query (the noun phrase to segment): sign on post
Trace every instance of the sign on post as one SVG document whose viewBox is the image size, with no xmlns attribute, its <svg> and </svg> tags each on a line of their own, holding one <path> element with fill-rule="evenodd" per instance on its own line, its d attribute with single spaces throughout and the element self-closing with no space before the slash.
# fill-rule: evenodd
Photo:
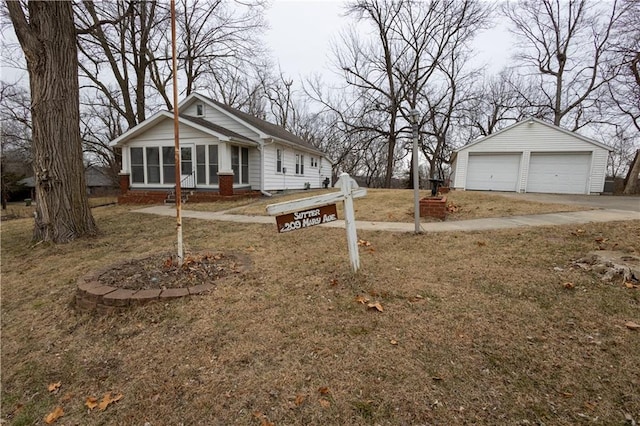
<svg viewBox="0 0 640 426">
<path fill-rule="evenodd" d="M 357 272 L 360 266 L 355 223 L 355 216 L 353 206 L 353 199 L 366 196 L 366 189 L 359 189 L 357 182 L 346 173 L 342 173 L 334 186 L 339 187 L 342 191 L 292 201 L 268 205 L 266 209 L 270 215 L 277 215 L 276 220 L 279 232 L 288 232 L 337 220 L 336 207 L 335 203 L 340 201 L 344 202 L 345 224 L 349 254 L 353 270 Z"/>
<path fill-rule="evenodd" d="M 312 209 L 280 215 L 276 217 L 277 226 L 280 233 L 293 231 L 295 230 L 331 222 L 337 220 L 337 213 L 336 204 L 332 204 Z"/>
</svg>

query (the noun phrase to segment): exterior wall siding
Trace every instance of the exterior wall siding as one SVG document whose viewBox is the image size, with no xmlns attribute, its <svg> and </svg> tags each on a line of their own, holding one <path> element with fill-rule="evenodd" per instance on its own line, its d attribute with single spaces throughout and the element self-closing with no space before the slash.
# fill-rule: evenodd
<svg viewBox="0 0 640 426">
<path fill-rule="evenodd" d="M 211 106 L 203 102 L 204 114 L 203 118 L 215 124 L 253 140 L 258 140 L 259 135 L 242 124 Z M 196 116 L 197 111 L 196 110 L 198 102 L 196 101 L 180 112 L 192 116 Z"/>
<path fill-rule="evenodd" d="M 516 192 L 523 192 L 527 189 L 531 153 L 592 153 L 591 167 L 588 182 L 588 191 L 593 194 L 602 192 L 604 184 L 608 154 L 607 150 L 572 135 L 537 122 L 529 123 L 525 122 L 498 134 L 488 136 L 467 148 L 462 148 L 457 154 L 454 170 L 454 188 L 465 189 L 466 185 L 469 156 L 469 153 L 522 153 L 520 172 L 516 188 Z"/>
<path fill-rule="evenodd" d="M 289 146 L 281 145 L 274 143 L 265 144 L 265 162 L 264 166 L 265 174 L 265 190 L 304 189 L 305 183 L 309 182 L 310 188 L 321 188 L 323 179 L 331 176 L 330 162 L 325 158 L 322 159 L 322 169 L 320 166 L 320 158 L 319 154 L 306 152 L 302 150 L 297 150 Z M 295 175 L 295 154 L 304 155 L 304 175 Z M 286 173 L 276 172 L 276 150 L 280 148 L 283 152 L 283 162 L 282 166 L 286 169 Z M 318 159 L 318 167 L 311 167 L 310 160 L 312 156 Z"/>
<path fill-rule="evenodd" d="M 260 190 L 261 172 L 260 168 L 261 156 L 261 151 L 256 148 L 249 148 L 249 183 L 252 190 Z"/>
</svg>

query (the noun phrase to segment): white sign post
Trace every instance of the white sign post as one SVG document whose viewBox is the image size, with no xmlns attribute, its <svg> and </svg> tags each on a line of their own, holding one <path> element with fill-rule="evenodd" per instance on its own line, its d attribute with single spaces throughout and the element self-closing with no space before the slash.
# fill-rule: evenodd
<svg viewBox="0 0 640 426">
<path fill-rule="evenodd" d="M 353 271 L 357 272 L 360 266 L 355 220 L 355 216 L 353 206 L 353 198 L 358 198 L 366 196 L 366 189 L 360 189 L 355 180 L 346 173 L 342 173 L 336 183 L 335 187 L 340 187 L 341 191 L 339 192 L 304 198 L 292 201 L 268 205 L 266 208 L 269 215 L 276 215 L 293 212 L 306 210 L 333 204 L 339 201 L 343 201 L 345 214 L 345 224 L 349 254 Z"/>
</svg>

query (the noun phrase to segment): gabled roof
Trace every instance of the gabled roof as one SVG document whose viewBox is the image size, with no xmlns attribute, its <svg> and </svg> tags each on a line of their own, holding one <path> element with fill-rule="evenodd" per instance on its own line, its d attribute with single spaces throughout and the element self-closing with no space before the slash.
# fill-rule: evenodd
<svg viewBox="0 0 640 426">
<path fill-rule="evenodd" d="M 179 119 L 180 123 L 191 127 L 225 141 L 233 140 L 255 145 L 258 143 L 241 135 L 202 119 L 180 114 Z M 122 146 L 130 139 L 146 131 L 165 119 L 169 119 L 173 120 L 174 114 L 168 111 L 160 111 L 148 119 L 127 131 L 114 140 L 110 142 L 110 146 Z"/>
<path fill-rule="evenodd" d="M 532 117 L 531 117 L 524 120 L 520 121 L 487 136 L 481 137 L 470 143 L 462 147 L 455 150 L 454 154 L 475 145 L 483 142 L 500 134 L 527 123 L 532 123 L 534 122 L 543 125 L 552 129 L 566 134 L 611 152 L 611 148 L 601 143 L 589 138 L 554 125 L 545 121 Z"/>
<path fill-rule="evenodd" d="M 192 93 L 184 100 L 179 104 L 179 108 L 189 105 L 196 99 L 203 101 L 253 130 L 263 138 L 272 138 L 295 145 L 298 145 L 306 149 L 320 153 L 324 155 L 323 152 L 298 136 L 288 131 L 284 128 L 256 117 L 198 93 Z"/>
</svg>

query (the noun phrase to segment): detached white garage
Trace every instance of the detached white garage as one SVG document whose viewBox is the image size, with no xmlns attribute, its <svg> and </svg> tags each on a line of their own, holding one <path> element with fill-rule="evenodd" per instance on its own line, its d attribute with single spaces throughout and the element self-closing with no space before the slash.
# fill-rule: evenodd
<svg viewBox="0 0 640 426">
<path fill-rule="evenodd" d="M 600 193 L 603 191 L 607 160 L 610 150 L 607 146 L 582 136 L 537 119 L 533 118 L 515 124 L 491 135 L 479 139 L 455 151 L 453 165 L 453 185 L 455 189 L 470 190 L 580 194 Z"/>
</svg>

